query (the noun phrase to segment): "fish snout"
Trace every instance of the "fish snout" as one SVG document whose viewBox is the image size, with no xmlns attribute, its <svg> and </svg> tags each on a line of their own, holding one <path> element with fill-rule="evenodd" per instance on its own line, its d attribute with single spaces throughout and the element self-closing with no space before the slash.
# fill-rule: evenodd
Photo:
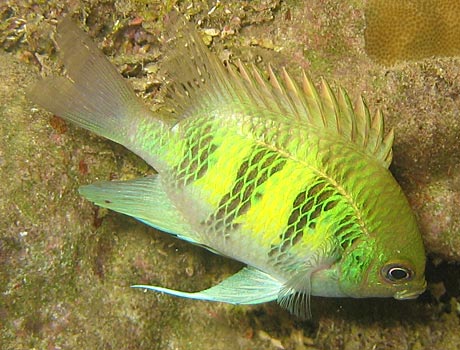
<svg viewBox="0 0 460 350">
<path fill-rule="evenodd" d="M 425 291 L 427 284 L 426 280 L 423 280 L 423 282 L 416 286 L 411 285 L 410 288 L 404 289 L 401 290 L 395 293 L 394 298 L 398 300 L 406 300 L 415 299 L 421 294 Z"/>
</svg>

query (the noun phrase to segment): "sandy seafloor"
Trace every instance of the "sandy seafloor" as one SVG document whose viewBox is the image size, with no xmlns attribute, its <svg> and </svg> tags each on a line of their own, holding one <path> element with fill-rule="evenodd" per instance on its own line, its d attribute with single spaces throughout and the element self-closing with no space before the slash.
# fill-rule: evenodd
<svg viewBox="0 0 460 350">
<path fill-rule="evenodd" d="M 433 349 L 460 349 L 460 266 L 460 237 L 458 208 L 460 201 L 459 135 L 460 75 L 458 58 L 432 59 L 385 68 L 371 61 L 364 52 L 364 17 L 362 1 L 220 1 L 100 1 L 34 2 L 18 0 L 0 3 L 0 291 L 0 348 L 7 350 L 34 349 L 240 349 L 244 350 L 275 349 Z M 68 124 L 33 105 L 25 96 L 25 88 L 42 74 L 60 71 L 51 37 L 57 19 L 70 12 L 87 24 L 90 33 L 149 106 L 154 107 L 160 85 L 156 75 L 163 52 L 160 38 L 164 33 L 162 18 L 175 5 L 203 30 L 209 46 L 223 58 L 241 59 L 264 68 L 269 61 L 275 68 L 285 66 L 296 76 L 303 67 L 315 80 L 321 76 L 346 88 L 351 96 L 363 95 L 372 109 L 382 108 L 388 125 L 395 128 L 394 162 L 391 169 L 409 197 L 422 228 L 429 258 L 427 276 L 429 290 L 417 300 L 404 302 L 387 299 L 360 300 L 312 298 L 313 321 L 300 322 L 274 303 L 256 306 L 235 306 L 182 299 L 128 288 L 134 283 L 148 283 L 186 290 L 197 290 L 211 286 L 241 268 L 239 264 L 159 232 L 123 215 L 98 209 L 78 195 L 78 186 L 99 180 L 128 179 L 153 173 L 145 163 L 120 146 Z"/>
</svg>

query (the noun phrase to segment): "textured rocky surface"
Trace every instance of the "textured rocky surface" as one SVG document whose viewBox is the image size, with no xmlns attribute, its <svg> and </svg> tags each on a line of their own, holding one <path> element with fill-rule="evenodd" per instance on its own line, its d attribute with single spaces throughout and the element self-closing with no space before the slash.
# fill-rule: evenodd
<svg viewBox="0 0 460 350">
<path fill-rule="evenodd" d="M 459 145 L 459 72 L 457 59 L 433 59 L 386 68 L 375 64 L 364 52 L 364 10 L 361 1 L 310 1 L 308 7 L 299 1 L 268 1 L 234 2 L 229 6 L 216 2 L 177 2 L 178 8 L 203 30 L 205 41 L 224 59 L 237 58 L 258 64 L 262 69 L 268 61 L 275 67 L 286 66 L 295 75 L 304 67 L 314 79 L 322 76 L 347 88 L 351 96 L 364 95 L 371 108 L 381 108 L 387 118 L 387 126 L 395 128 L 396 137 L 392 170 L 408 195 L 420 222 L 430 260 L 427 273 L 429 291 L 416 301 L 327 299 L 313 298 L 313 322 L 298 322 L 275 304 L 241 307 L 187 300 L 129 289 L 133 283 L 153 283 L 186 290 L 197 290 L 211 285 L 239 269 L 240 265 L 158 232 L 122 215 L 97 209 L 78 195 L 77 186 L 98 180 L 131 178 L 148 174 L 151 170 L 140 160 L 119 146 L 66 124 L 62 120 L 34 107 L 25 97 L 25 88 L 43 73 L 57 72 L 59 68 L 51 36 L 56 22 L 64 13 L 71 12 L 87 25 L 91 34 L 152 109 L 159 97 L 158 64 L 162 60 L 163 34 L 162 18 L 176 2 L 96 2 L 44 2 L 31 7 L 28 1 L 16 1 L 0 5 L 0 101 L 0 262 L 0 348 L 5 349 L 132 349 L 451 349 L 456 349 L 460 341 L 459 313 L 460 268 L 451 262 L 460 261 L 460 240 L 458 208 L 460 190 Z"/>
</svg>

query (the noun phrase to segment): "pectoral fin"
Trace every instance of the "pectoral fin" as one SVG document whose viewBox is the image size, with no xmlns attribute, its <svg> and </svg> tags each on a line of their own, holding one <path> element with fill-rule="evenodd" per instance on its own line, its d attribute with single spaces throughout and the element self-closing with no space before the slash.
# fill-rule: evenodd
<svg viewBox="0 0 460 350">
<path fill-rule="evenodd" d="M 169 198 L 162 185 L 159 174 L 154 176 L 128 181 L 114 181 L 100 182 L 82 187 L 78 190 L 84 197 L 98 205 L 133 217 L 153 227 L 177 236 L 182 239 L 195 244 L 201 244 L 199 236 L 183 218 L 181 214 L 176 208 Z"/>
<path fill-rule="evenodd" d="M 279 292 L 282 287 L 282 283 L 271 276 L 259 270 L 249 267 L 245 267 L 237 273 L 227 278 L 217 285 L 203 291 L 191 293 L 178 291 L 155 286 L 143 285 L 134 285 L 133 288 L 142 288 L 162 292 L 176 296 L 187 298 L 202 300 L 222 302 L 233 304 L 257 304 L 276 300 Z"/>
</svg>

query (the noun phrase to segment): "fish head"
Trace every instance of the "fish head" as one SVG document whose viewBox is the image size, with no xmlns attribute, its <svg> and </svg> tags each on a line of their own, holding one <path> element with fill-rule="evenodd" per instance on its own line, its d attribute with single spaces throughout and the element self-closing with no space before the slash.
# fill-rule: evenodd
<svg viewBox="0 0 460 350">
<path fill-rule="evenodd" d="M 371 297 L 393 297 L 399 300 L 416 298 L 426 290 L 425 269 L 426 257 L 420 233 L 414 219 L 407 226 L 408 220 L 389 222 L 380 228 L 384 231 L 375 232 L 353 243 L 345 252 L 338 268 L 339 282 L 339 288 L 345 295 L 358 298 Z"/>
</svg>

